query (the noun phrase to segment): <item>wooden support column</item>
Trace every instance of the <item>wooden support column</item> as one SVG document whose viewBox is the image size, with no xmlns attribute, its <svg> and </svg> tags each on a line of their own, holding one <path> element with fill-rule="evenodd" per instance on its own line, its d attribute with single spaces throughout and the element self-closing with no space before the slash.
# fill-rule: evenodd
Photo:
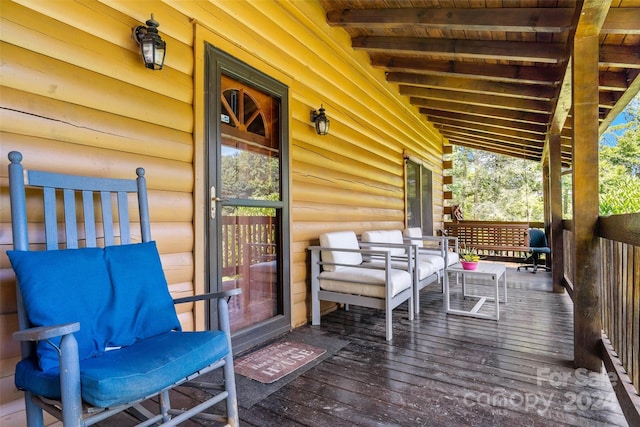
<svg viewBox="0 0 640 427">
<path fill-rule="evenodd" d="M 599 44 L 598 31 L 589 31 L 584 34 L 576 33 L 572 58 L 573 68 L 573 204 L 574 246 L 575 250 L 573 258 L 574 276 L 574 354 L 576 366 L 599 372 L 602 366 L 601 353 L 601 299 L 598 281 L 600 276 L 600 259 L 595 231 L 599 213 L 598 144 L 598 103 L 599 99 L 598 90 L 599 75 L 598 70 Z"/>
<path fill-rule="evenodd" d="M 562 177 L 561 164 L 561 137 L 560 133 L 552 133 L 549 138 L 548 187 L 548 196 L 550 208 L 550 216 L 549 220 L 550 230 L 551 264 L 553 288 L 553 293 L 563 293 L 565 289 L 563 285 L 564 268 L 563 241 L 562 208 L 562 185 L 561 181 Z"/>
</svg>

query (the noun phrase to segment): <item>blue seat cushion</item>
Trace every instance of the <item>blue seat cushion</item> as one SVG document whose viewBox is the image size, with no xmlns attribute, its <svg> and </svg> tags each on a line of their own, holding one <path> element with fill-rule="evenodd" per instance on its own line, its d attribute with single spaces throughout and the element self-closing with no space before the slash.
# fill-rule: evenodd
<svg viewBox="0 0 640 427">
<path fill-rule="evenodd" d="M 84 402 L 97 407 L 111 407 L 149 397 L 226 356 L 229 352 L 227 336 L 221 331 L 187 332 L 171 331 L 139 341 L 130 346 L 106 352 L 99 356 L 80 361 L 81 394 Z M 17 364 L 15 375 L 16 387 L 53 399 L 60 399 L 59 369 L 55 368 L 48 371 L 41 371 L 33 359 L 26 359 Z"/>
<path fill-rule="evenodd" d="M 18 280 L 30 323 L 34 326 L 47 326 L 75 322 L 80 322 L 80 330 L 74 334 L 78 343 L 80 360 L 99 356 L 108 347 L 128 346 L 139 340 L 173 330 L 180 330 L 180 325 L 164 274 L 155 241 L 136 244 L 111 246 L 104 248 L 90 248 L 38 251 L 7 251 Z M 47 371 L 58 366 L 58 356 L 54 348 L 46 342 L 39 342 L 37 349 L 40 369 Z M 58 346 L 60 338 L 50 340 Z"/>
</svg>

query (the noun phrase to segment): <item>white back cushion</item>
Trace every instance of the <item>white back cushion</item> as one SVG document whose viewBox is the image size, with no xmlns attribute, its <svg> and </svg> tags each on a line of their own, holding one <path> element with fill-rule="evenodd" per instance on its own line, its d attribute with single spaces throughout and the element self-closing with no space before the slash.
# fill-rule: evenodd
<svg viewBox="0 0 640 427">
<path fill-rule="evenodd" d="M 332 248 L 355 249 L 360 249 L 356 234 L 352 231 L 341 231 L 321 234 L 319 238 L 320 246 Z M 321 257 L 323 262 L 338 263 L 352 265 L 360 265 L 363 261 L 361 253 L 357 252 L 351 252 L 329 251 L 321 251 Z M 328 271 L 335 271 L 346 267 L 340 266 L 323 265 L 323 270 Z"/>
<path fill-rule="evenodd" d="M 406 237 L 410 238 L 421 238 L 422 236 L 422 231 L 420 227 L 415 227 L 411 228 L 408 228 L 403 231 L 403 235 Z M 417 245 L 419 247 L 423 247 L 423 242 L 421 239 L 417 239 L 415 240 L 411 240 L 411 244 Z"/>
<path fill-rule="evenodd" d="M 400 230 L 377 230 L 373 231 L 364 231 L 361 236 L 363 242 L 376 243 L 406 244 L 404 243 L 402 234 Z M 396 248 L 390 249 L 382 246 L 380 247 L 371 247 L 371 249 L 382 250 L 390 250 L 391 255 L 405 255 L 405 248 Z"/>
</svg>

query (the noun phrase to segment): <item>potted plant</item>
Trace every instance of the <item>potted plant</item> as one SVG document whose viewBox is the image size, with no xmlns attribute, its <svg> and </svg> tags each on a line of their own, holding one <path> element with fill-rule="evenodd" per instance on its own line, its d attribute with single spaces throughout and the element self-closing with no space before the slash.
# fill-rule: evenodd
<svg viewBox="0 0 640 427">
<path fill-rule="evenodd" d="M 468 247 L 464 245 L 460 245 L 459 254 L 461 259 L 460 263 L 462 264 L 463 269 L 468 270 L 476 270 L 480 257 L 478 254 L 476 249 L 472 247 Z"/>
</svg>

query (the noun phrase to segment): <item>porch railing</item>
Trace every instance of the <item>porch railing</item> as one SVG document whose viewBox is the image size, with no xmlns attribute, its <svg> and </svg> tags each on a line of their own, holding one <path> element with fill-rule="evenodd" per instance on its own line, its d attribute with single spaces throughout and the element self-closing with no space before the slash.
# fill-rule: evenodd
<svg viewBox="0 0 640 427">
<path fill-rule="evenodd" d="M 599 218 L 596 234 L 598 239 L 602 267 L 600 274 L 601 317 L 603 334 L 603 358 L 608 372 L 615 373 L 612 383 L 624 412 L 628 420 L 640 421 L 640 416 L 637 409 L 640 405 L 640 397 L 637 393 L 640 389 L 640 213 Z M 572 221 L 564 221 L 563 247 L 564 261 L 564 285 L 573 296 L 574 281 L 572 256 L 573 250 Z"/>
<path fill-rule="evenodd" d="M 275 257 L 275 243 L 276 229 L 275 218 L 268 216 L 223 216 L 222 221 L 222 275 L 228 277 L 233 277 L 244 273 L 250 265 Z"/>
</svg>

